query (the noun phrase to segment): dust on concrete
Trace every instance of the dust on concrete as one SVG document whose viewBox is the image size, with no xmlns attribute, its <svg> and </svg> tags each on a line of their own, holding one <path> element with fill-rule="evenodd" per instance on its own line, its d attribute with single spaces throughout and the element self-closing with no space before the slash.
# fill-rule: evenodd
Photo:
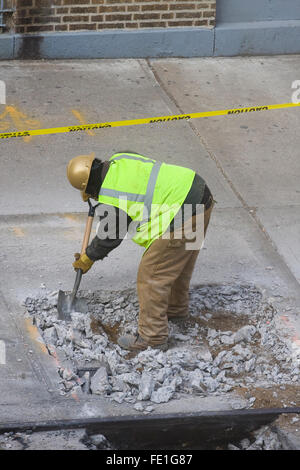
<svg viewBox="0 0 300 470">
<path fill-rule="evenodd" d="M 237 387 L 233 390 L 239 395 L 245 398 L 255 397 L 255 401 L 253 404 L 253 408 L 275 408 L 294 407 L 299 406 L 300 402 L 300 384 L 288 384 L 280 385 L 272 384 L 272 386 L 262 387 Z"/>
</svg>

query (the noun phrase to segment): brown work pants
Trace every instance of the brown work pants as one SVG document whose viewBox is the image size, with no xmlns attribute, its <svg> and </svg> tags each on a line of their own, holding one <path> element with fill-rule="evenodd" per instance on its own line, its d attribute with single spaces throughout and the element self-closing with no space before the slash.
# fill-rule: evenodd
<svg viewBox="0 0 300 470">
<path fill-rule="evenodd" d="M 138 297 L 140 306 L 138 328 L 139 335 L 151 345 L 156 345 L 167 341 L 168 335 L 168 319 L 175 317 L 187 317 L 189 306 L 189 287 L 196 260 L 200 250 L 187 250 L 185 245 L 187 241 L 184 237 L 177 239 L 175 234 L 170 234 L 170 239 L 159 238 L 153 242 L 143 256 L 138 270 L 137 285 Z M 204 236 L 205 236 L 214 202 L 211 199 L 211 204 L 209 208 L 204 211 Z M 193 232 L 196 222 L 197 216 L 193 216 L 192 220 Z M 203 222 L 200 227 L 203 231 Z"/>
</svg>

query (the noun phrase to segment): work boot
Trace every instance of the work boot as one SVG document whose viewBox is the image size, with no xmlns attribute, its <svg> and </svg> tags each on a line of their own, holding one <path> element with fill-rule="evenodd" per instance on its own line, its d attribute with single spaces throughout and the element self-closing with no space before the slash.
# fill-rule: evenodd
<svg viewBox="0 0 300 470">
<path fill-rule="evenodd" d="M 124 349 L 131 351 L 140 351 L 145 350 L 149 347 L 153 348 L 154 349 L 159 349 L 165 352 L 168 348 L 168 344 L 167 342 L 156 345 L 151 345 L 144 340 L 140 335 L 132 335 L 128 334 L 128 335 L 121 336 L 118 340 L 118 345 Z"/>
</svg>

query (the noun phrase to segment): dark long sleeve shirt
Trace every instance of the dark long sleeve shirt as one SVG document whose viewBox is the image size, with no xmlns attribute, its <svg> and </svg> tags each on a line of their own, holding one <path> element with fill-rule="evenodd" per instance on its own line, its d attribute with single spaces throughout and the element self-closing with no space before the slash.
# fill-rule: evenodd
<svg viewBox="0 0 300 470">
<path fill-rule="evenodd" d="M 128 230 L 129 225 L 132 221 L 131 217 L 119 208 L 111 206 L 107 207 L 103 203 L 102 208 L 103 213 L 99 218 L 102 234 L 106 234 L 106 239 L 102 236 L 100 238 L 96 235 L 86 250 L 87 256 L 94 261 L 103 259 L 114 249 L 119 246 L 122 241 L 125 237 Z M 108 215 L 109 214 L 114 217 L 114 220 L 106 220 Z M 120 216 L 125 220 L 125 224 L 120 224 Z M 105 211 L 106 207 L 108 211 Z"/>
<path fill-rule="evenodd" d="M 103 259 L 114 249 L 119 246 L 122 241 L 125 237 L 132 219 L 122 210 L 112 206 L 108 207 L 103 205 L 102 209 L 107 208 L 107 212 L 100 216 L 100 225 L 102 223 L 101 230 L 102 228 L 102 235 L 105 231 L 106 238 L 95 236 L 95 237 L 87 248 L 86 253 L 90 259 L 94 261 Z M 204 180 L 196 173 L 191 187 L 187 195 L 183 204 L 187 204 L 192 205 L 192 215 L 196 214 L 196 204 L 206 204 L 209 200 L 211 194 Z M 109 219 L 106 223 L 104 219 L 107 219 L 108 211 L 114 217 L 115 223 L 109 223 Z M 120 217 L 123 217 L 126 222 L 125 224 L 119 224 Z M 172 221 L 170 227 L 170 231 L 172 231 Z M 114 228 L 109 232 L 110 227 Z M 122 229 L 118 229 L 120 225 Z"/>
</svg>

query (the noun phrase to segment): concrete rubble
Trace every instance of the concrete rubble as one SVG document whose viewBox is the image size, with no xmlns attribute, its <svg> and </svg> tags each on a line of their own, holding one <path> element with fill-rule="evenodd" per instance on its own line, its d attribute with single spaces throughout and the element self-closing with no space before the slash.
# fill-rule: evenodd
<svg viewBox="0 0 300 470">
<path fill-rule="evenodd" d="M 30 431 L 20 432 L 8 432 L 0 435 L 0 451 L 33 450 L 115 450 L 112 443 L 108 441 L 104 435 L 100 434 L 95 434 L 91 435 L 87 433 L 85 429 L 79 429 L 75 430 L 64 430 L 37 432 Z"/>
<path fill-rule="evenodd" d="M 263 427 L 252 433 L 251 439 L 247 438 L 242 439 L 238 444 L 228 444 L 228 450 L 283 450 L 283 446 L 281 441 L 277 433 L 272 430 L 269 426 L 263 426 Z"/>
<path fill-rule="evenodd" d="M 228 450 L 299 450 L 300 446 L 300 422 L 299 415 L 287 414 L 283 414 L 274 422 L 268 426 L 264 426 L 254 431 L 248 436 L 237 443 L 230 443 L 227 447 Z"/>
<path fill-rule="evenodd" d="M 155 405 L 186 396 L 222 395 L 242 387 L 282 386 L 299 383 L 300 359 L 291 354 L 286 343 L 282 341 L 276 327 L 275 310 L 270 301 L 253 285 L 210 285 L 193 288 L 190 293 L 190 319 L 181 323 L 169 321 L 169 349 L 165 353 L 151 348 L 136 354 L 122 350 L 116 343 L 117 336 L 124 333 L 134 333 L 137 327 L 138 303 L 135 290 L 96 292 L 80 292 L 81 296 L 87 299 L 89 306 L 89 314 L 73 313 L 70 324 L 59 320 L 56 305 L 58 292 L 48 292 L 45 287 L 39 296 L 25 299 L 26 312 L 39 329 L 51 355 L 55 351 L 65 355 L 71 366 L 67 369 L 62 367 L 58 369 L 61 380 L 61 394 L 67 396 L 75 391 L 84 394 L 100 395 L 118 403 L 130 403 L 135 410 L 146 414 L 150 410 L 155 410 Z M 248 407 L 254 406 L 256 397 L 248 396 Z M 83 373 L 78 364 L 86 365 Z M 89 364 L 94 366 L 88 371 Z"/>
<path fill-rule="evenodd" d="M 28 431 L 23 433 L 6 433 L 0 436 L 0 450 L 89 450 L 89 447 L 84 442 L 86 438 L 86 431 L 81 429 L 79 430 L 51 431 L 37 432 Z"/>
</svg>

